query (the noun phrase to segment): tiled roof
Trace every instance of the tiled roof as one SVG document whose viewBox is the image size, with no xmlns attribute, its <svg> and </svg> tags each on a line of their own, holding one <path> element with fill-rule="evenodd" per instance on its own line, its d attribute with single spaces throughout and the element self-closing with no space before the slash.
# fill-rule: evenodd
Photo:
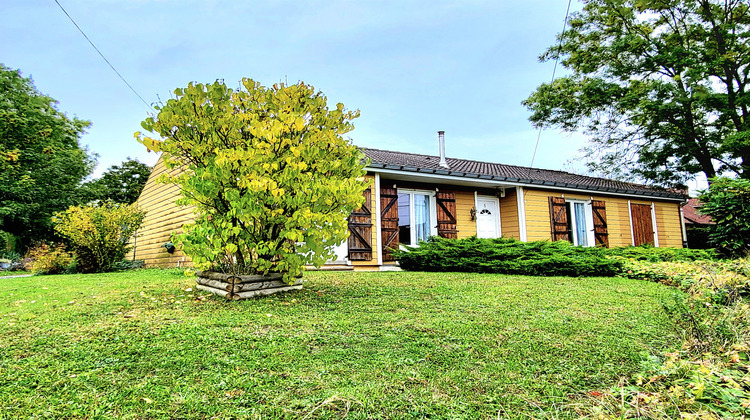
<svg viewBox="0 0 750 420">
<path fill-rule="evenodd" d="M 595 177 L 579 175 L 567 172 L 461 159 L 446 158 L 448 169 L 439 166 L 439 156 L 433 156 L 366 148 L 360 148 L 371 161 L 369 167 L 375 169 L 387 169 L 407 172 L 426 173 L 462 178 L 470 178 L 510 182 L 535 186 L 550 186 L 593 191 L 681 199 L 688 198 L 682 194 L 655 187 Z"/>
<path fill-rule="evenodd" d="M 698 210 L 702 204 L 697 198 L 691 198 L 685 206 L 683 206 L 683 213 L 686 224 L 694 225 L 711 224 L 715 224 L 708 215 L 704 215 L 698 212 Z"/>
</svg>

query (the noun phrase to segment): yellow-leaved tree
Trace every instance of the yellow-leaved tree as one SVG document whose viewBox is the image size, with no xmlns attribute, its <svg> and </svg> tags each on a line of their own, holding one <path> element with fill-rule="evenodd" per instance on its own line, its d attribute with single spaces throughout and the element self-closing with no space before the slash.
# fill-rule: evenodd
<svg viewBox="0 0 750 420">
<path fill-rule="evenodd" d="M 347 216 L 363 202 L 362 191 L 368 187 L 364 177 L 364 157 L 345 135 L 353 129 L 351 122 L 360 112 L 346 110 L 341 102 L 330 110 L 323 94 L 303 82 L 294 85 L 276 84 L 268 88 L 246 77 L 238 89 L 230 89 L 221 81 L 210 84 L 192 84 L 174 91 L 174 98 L 157 107 L 158 114 L 145 120 L 141 125 L 152 134 L 136 133 L 136 138 L 150 150 L 160 152 L 167 167 L 183 169 L 179 175 L 160 179 L 180 186 L 182 195 L 177 204 L 196 206 L 195 222 L 183 226 L 183 232 L 176 237 L 197 267 L 234 274 L 256 274 L 283 273 L 286 282 L 301 274 L 305 264 L 319 266 L 333 256 L 333 247 L 347 238 Z"/>
</svg>

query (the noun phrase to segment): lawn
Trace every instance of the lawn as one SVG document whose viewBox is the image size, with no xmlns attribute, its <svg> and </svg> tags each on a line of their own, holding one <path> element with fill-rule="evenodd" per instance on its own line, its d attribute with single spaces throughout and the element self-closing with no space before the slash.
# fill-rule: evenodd
<svg viewBox="0 0 750 420">
<path fill-rule="evenodd" d="M 676 290 L 649 282 L 612 278 L 544 278 L 456 273 L 306 273 L 304 290 L 249 301 L 229 302 L 195 291 L 193 279 L 176 270 L 145 270 L 110 274 L 41 276 L 0 280 L 0 418 L 427 418 L 565 418 L 574 416 L 573 405 L 586 392 L 615 385 L 619 377 L 637 371 L 643 358 L 676 343 L 668 320 L 659 304 Z"/>
</svg>

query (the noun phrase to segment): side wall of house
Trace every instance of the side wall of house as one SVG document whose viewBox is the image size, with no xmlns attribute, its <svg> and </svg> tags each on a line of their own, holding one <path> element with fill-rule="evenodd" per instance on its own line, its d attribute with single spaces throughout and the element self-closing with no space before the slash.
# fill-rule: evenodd
<svg viewBox="0 0 750 420">
<path fill-rule="evenodd" d="M 660 247 L 682 248 L 682 233 L 681 229 L 678 203 L 654 201 L 638 198 L 631 199 L 620 197 L 612 197 L 571 193 L 547 190 L 524 189 L 524 200 L 526 212 L 527 230 L 527 241 L 546 240 L 551 240 L 550 214 L 548 197 L 552 196 L 585 200 L 599 200 L 604 201 L 606 206 L 607 228 L 610 247 L 627 246 L 632 244 L 632 237 L 629 204 L 642 204 L 649 205 L 654 204 L 654 211 L 656 218 L 657 233 Z"/>
<path fill-rule="evenodd" d="M 477 231 L 476 222 L 471 219 L 471 211 L 475 206 L 475 196 L 474 192 L 468 191 L 455 191 L 456 209 L 457 235 L 459 239 L 466 238 L 476 235 Z M 439 190 L 451 191 L 449 187 L 443 188 Z"/>
<path fill-rule="evenodd" d="M 193 220 L 193 207 L 176 207 L 175 202 L 179 197 L 179 186 L 155 182 L 157 178 L 164 173 L 175 173 L 179 170 L 168 171 L 160 158 L 153 170 L 137 202 L 138 206 L 146 212 L 144 222 L 134 241 L 134 248 L 135 258 L 145 260 L 146 267 L 165 267 L 186 264 L 190 263 L 189 259 L 179 249 L 170 255 L 163 245 L 170 241 L 172 232 L 179 232 L 183 224 Z"/>
<path fill-rule="evenodd" d="M 505 197 L 500 198 L 501 237 L 520 239 L 520 232 L 518 212 L 518 207 L 516 190 L 512 188 L 507 188 Z"/>
<path fill-rule="evenodd" d="M 683 241 L 680 209 L 678 204 L 659 202 L 655 202 L 655 213 L 656 217 L 659 242 L 659 247 L 666 247 L 683 248 Z"/>
</svg>

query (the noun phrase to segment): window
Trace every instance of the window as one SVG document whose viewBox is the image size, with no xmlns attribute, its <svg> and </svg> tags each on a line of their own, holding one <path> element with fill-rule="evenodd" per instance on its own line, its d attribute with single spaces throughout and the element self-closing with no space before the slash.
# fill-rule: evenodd
<svg viewBox="0 0 750 420">
<path fill-rule="evenodd" d="M 595 242 L 592 207 L 590 202 L 580 201 L 567 201 L 570 229 L 572 236 L 572 242 L 574 245 L 587 246 L 593 246 Z"/>
<path fill-rule="evenodd" d="M 437 225 L 435 197 L 435 193 L 430 191 L 410 190 L 398 189 L 398 204 L 399 238 L 400 244 L 415 246 L 421 240 L 426 240 L 431 236 L 437 234 Z"/>
</svg>

